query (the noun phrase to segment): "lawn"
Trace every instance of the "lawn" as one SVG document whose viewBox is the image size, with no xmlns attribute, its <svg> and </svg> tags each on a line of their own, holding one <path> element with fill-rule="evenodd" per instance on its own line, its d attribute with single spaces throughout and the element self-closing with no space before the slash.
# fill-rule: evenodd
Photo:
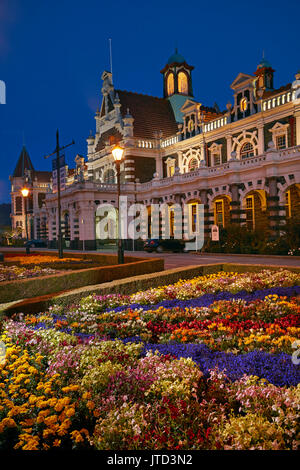
<svg viewBox="0 0 300 470">
<path fill-rule="evenodd" d="M 49 449 L 148 450 L 246 449 L 299 449 L 300 367 L 297 352 L 299 348 L 300 275 L 285 270 L 265 271 L 258 273 L 217 273 L 129 295 L 90 296 L 67 308 L 56 305 L 37 315 L 16 315 L 2 320 L 2 349 L 5 353 L 0 366 L 0 449 Z"/>
</svg>

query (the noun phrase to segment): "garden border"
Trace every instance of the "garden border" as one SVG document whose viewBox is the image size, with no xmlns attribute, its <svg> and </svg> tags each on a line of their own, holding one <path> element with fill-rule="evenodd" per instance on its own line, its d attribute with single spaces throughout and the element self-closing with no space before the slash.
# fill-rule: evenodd
<svg viewBox="0 0 300 470">
<path fill-rule="evenodd" d="M 94 293 L 99 295 L 116 294 L 130 294 L 153 287 L 158 287 L 164 285 L 171 284 L 182 279 L 189 279 L 201 275 L 212 274 L 220 271 L 229 272 L 258 272 L 265 269 L 273 271 L 282 270 L 288 270 L 293 272 L 300 273 L 300 267 L 286 266 L 250 265 L 231 263 L 220 263 L 216 264 L 202 265 L 176 268 L 149 274 L 145 274 L 111 281 L 96 285 L 92 285 L 82 287 L 57 294 L 46 295 L 28 299 L 4 306 L 1 313 L 10 314 L 19 312 L 28 313 L 37 313 L 45 310 L 54 304 L 67 305 L 78 302 L 82 298 Z"/>
</svg>

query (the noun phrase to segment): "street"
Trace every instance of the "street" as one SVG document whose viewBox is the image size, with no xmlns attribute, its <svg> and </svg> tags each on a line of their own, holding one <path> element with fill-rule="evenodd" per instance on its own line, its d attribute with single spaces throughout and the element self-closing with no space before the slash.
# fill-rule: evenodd
<svg viewBox="0 0 300 470">
<path fill-rule="evenodd" d="M 177 253 L 168 252 L 162 253 L 148 253 L 144 251 L 125 251 L 125 255 L 147 258 L 149 257 L 162 258 L 165 260 L 165 269 L 170 269 L 179 267 L 200 265 L 205 264 L 226 263 L 249 264 L 280 266 L 293 266 L 300 267 L 300 258 L 291 256 L 252 255 L 222 254 L 215 254 Z M 100 251 L 90 251 L 68 250 L 64 250 L 65 252 L 72 253 L 98 253 L 117 254 L 117 252 L 112 250 Z M 13 248 L 1 247 L 0 252 L 11 251 L 22 251 L 25 253 L 25 248 Z M 44 248 L 35 248 L 30 250 L 33 252 L 44 251 Z M 47 250 L 57 254 L 57 250 L 53 249 Z"/>
</svg>

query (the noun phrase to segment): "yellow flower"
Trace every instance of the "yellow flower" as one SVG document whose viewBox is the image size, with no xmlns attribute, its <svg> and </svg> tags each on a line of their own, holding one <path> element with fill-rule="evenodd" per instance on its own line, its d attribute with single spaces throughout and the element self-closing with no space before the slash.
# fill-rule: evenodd
<svg viewBox="0 0 300 470">
<path fill-rule="evenodd" d="M 68 418 L 73 416 L 75 413 L 75 409 L 72 407 L 70 408 L 66 411 L 66 415 Z"/>
</svg>

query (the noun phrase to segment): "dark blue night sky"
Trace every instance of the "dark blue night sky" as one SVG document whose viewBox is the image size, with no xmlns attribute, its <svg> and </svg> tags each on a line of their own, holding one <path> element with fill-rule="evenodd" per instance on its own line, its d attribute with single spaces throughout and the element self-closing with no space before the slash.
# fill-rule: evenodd
<svg viewBox="0 0 300 470">
<path fill-rule="evenodd" d="M 56 128 L 60 130 L 61 143 L 65 144 L 74 139 L 76 143 L 67 153 L 67 161 L 71 167 L 76 153 L 86 154 L 86 139 L 90 130 L 95 131 L 94 113 L 100 102 L 101 74 L 104 69 L 109 70 L 109 38 L 112 38 L 114 84 L 118 88 L 162 97 L 162 77 L 160 72 L 176 46 L 189 64 L 194 65 L 193 84 L 195 98 L 208 107 L 216 102 L 222 110 L 232 96 L 230 85 L 239 72 L 252 74 L 265 51 L 265 57 L 275 69 L 275 88 L 293 81 L 295 73 L 300 69 L 299 34 L 300 2 L 296 0 L 266 2 L 255 0 L 250 2 L 209 0 L 112 1 L 88 0 L 0 0 L 0 80 L 6 81 L 7 93 L 7 105 L 0 105 L 0 153 L 1 163 L 0 186 L 0 203 L 9 201 L 9 176 L 13 171 L 24 140 L 35 168 L 41 170 L 50 170 L 51 161 L 43 159 L 43 155 L 54 151 Z"/>
</svg>

